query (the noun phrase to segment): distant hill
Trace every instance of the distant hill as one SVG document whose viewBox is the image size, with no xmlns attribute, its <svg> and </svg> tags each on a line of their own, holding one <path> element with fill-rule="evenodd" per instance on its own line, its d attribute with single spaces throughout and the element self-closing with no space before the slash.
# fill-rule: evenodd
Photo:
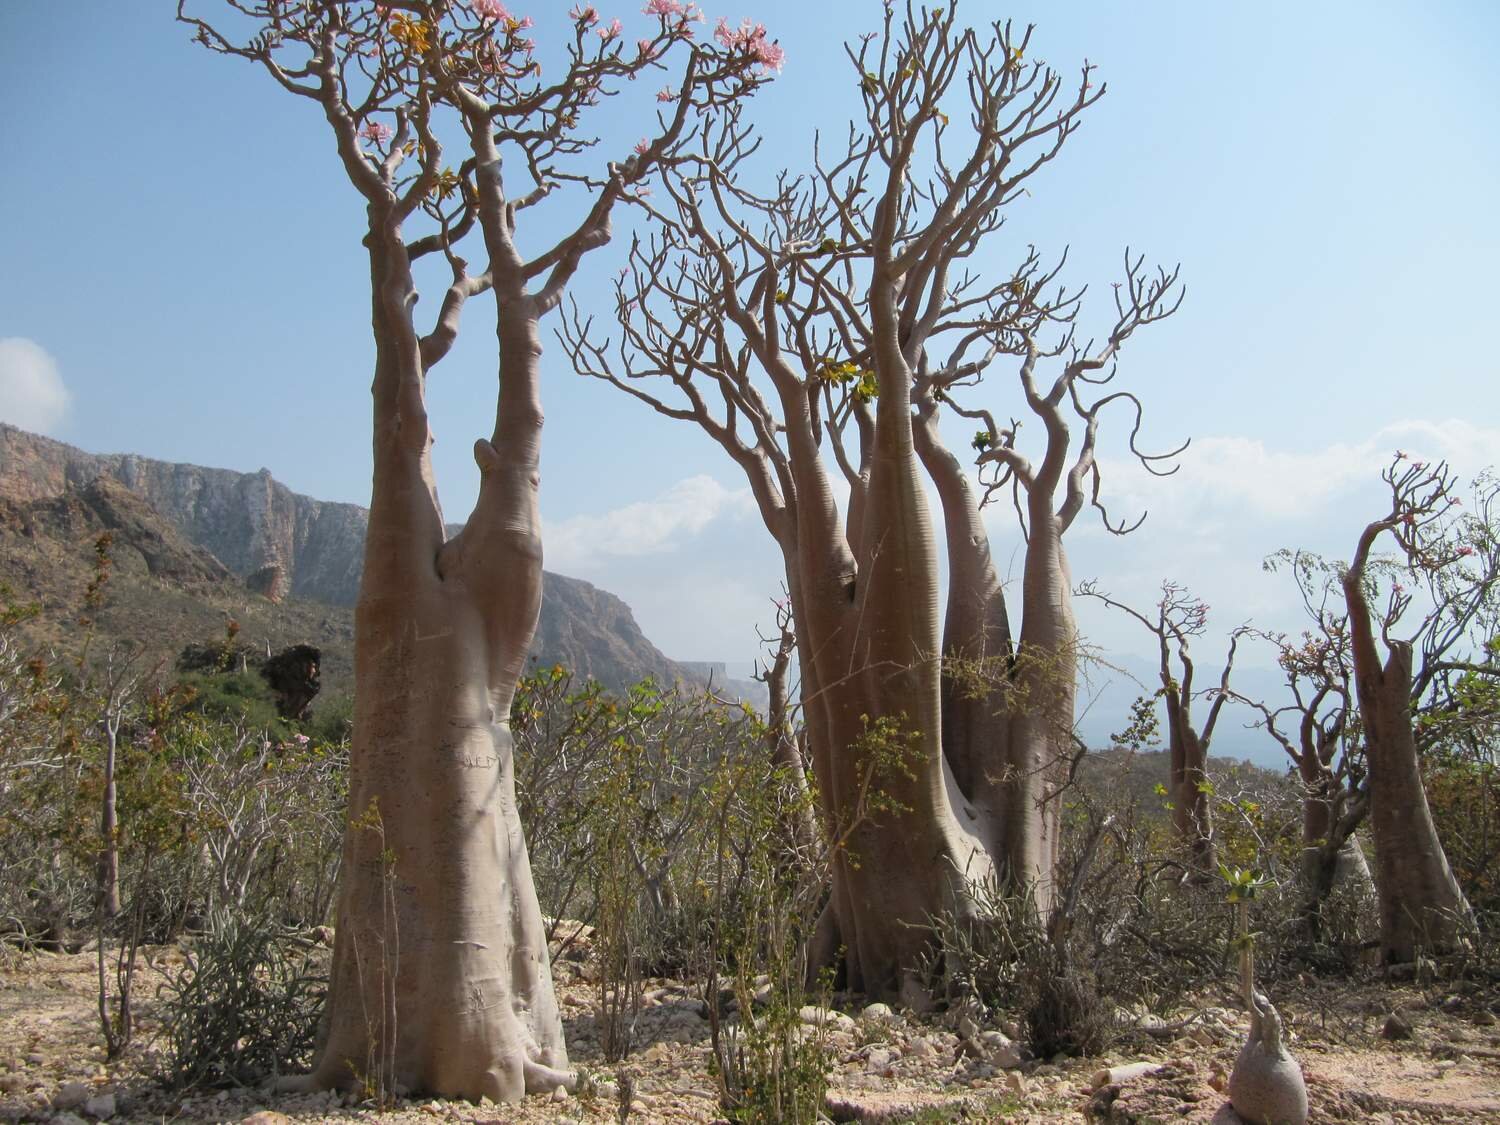
<svg viewBox="0 0 1500 1125">
<path fill-rule="evenodd" d="M 106 606 L 97 616 L 102 634 L 144 639 L 152 656 L 171 657 L 186 643 L 222 637 L 227 619 L 239 621 L 243 640 L 275 647 L 306 642 L 324 648 L 324 691 L 339 691 L 352 677 L 353 604 L 357 595 L 368 511 L 356 505 L 320 501 L 291 492 L 266 470 L 251 474 L 158 461 L 130 454 L 98 455 L 0 423 L 0 578 L 20 599 L 40 602 L 44 617 L 31 628 L 51 643 L 63 644 L 80 633 L 76 625 L 99 533 L 110 531 L 115 565 Z M 545 573 L 541 616 L 531 657 L 543 666 L 558 663 L 617 690 L 650 675 L 662 682 L 702 683 L 703 676 L 666 658 L 641 632 L 628 606 L 616 596 L 578 579 Z"/>
</svg>

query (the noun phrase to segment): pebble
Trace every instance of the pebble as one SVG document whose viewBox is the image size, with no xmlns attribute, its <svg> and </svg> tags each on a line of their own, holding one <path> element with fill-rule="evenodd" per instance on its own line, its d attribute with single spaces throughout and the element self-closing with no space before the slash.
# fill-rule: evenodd
<svg viewBox="0 0 1500 1125">
<path fill-rule="evenodd" d="M 98 1095 L 88 1098 L 84 1104 L 84 1112 L 89 1116 L 99 1120 L 106 1120 L 114 1116 L 117 1110 L 115 1095 L 111 1092 Z"/>
<path fill-rule="evenodd" d="M 897 1018 L 895 1012 L 885 1003 L 872 1003 L 864 1008 L 861 1013 L 861 1018 L 868 1021 L 893 1021 Z"/>
<path fill-rule="evenodd" d="M 567 1088 L 563 1086 L 557 1086 L 552 1093 L 552 1100 L 560 1103 L 567 1102 L 570 1098 L 570 1094 Z"/>
</svg>

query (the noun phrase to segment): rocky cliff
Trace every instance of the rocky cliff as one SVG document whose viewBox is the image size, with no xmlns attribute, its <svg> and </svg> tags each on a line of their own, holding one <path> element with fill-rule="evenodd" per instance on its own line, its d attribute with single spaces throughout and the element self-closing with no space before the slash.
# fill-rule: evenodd
<svg viewBox="0 0 1500 1125">
<path fill-rule="evenodd" d="M 210 568 L 221 564 L 238 577 L 234 584 L 278 602 L 282 597 L 340 607 L 352 606 L 357 595 L 368 512 L 358 505 L 321 501 L 291 492 L 265 469 L 253 474 L 164 462 L 130 454 L 95 454 L 0 423 L 0 504 L 10 519 L 9 572 L 23 597 L 58 550 L 87 550 L 88 534 L 126 522 L 121 542 L 144 559 L 162 533 L 142 512 L 155 512 L 199 552 L 171 550 L 171 558 Z M 616 596 L 580 580 L 547 572 L 533 659 L 543 664 L 559 663 L 617 690 L 650 674 L 662 682 L 698 682 L 702 678 L 669 660 L 642 634 L 628 606 Z M 27 521 L 34 531 L 49 532 L 30 542 L 57 541 L 45 551 L 28 549 Z M 68 534 L 56 519 L 72 512 Z M 146 561 L 142 577 L 161 578 Z M 100 507 L 121 509 L 112 515 Z"/>
<path fill-rule="evenodd" d="M 0 423 L 0 497 L 22 503 L 59 495 L 70 487 L 79 490 L 101 475 L 114 479 L 148 503 L 195 544 L 206 549 L 238 575 L 246 576 L 272 568 L 284 574 L 286 594 L 335 605 L 352 605 L 357 594 L 367 513 L 356 505 L 324 502 L 296 494 L 275 480 L 266 468 L 252 474 L 158 461 L 130 454 L 97 455 Z"/>
</svg>

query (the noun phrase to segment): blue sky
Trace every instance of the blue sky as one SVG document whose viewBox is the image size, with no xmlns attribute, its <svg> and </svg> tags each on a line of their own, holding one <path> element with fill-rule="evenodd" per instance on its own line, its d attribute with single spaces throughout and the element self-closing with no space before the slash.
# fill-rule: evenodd
<svg viewBox="0 0 1500 1125">
<path fill-rule="evenodd" d="M 1283 581 L 1260 574 L 1260 557 L 1288 543 L 1345 555 L 1377 496 L 1377 468 L 1397 444 L 1453 459 L 1465 474 L 1500 460 L 1500 381 L 1495 346 L 1494 263 L 1500 260 L 1500 138 L 1493 73 L 1500 42 L 1500 8 L 1490 3 L 1071 3 L 997 5 L 969 0 L 959 11 L 971 20 L 991 11 L 1038 25 L 1032 53 L 1069 72 L 1087 57 L 1110 90 L 996 241 L 996 262 L 1012 261 L 1017 246 L 1071 247 L 1068 277 L 1106 293 L 1126 244 L 1182 269 L 1189 296 L 1179 316 L 1131 341 L 1121 374 L 1148 402 L 1148 430 L 1164 445 L 1193 437 L 1181 476 L 1162 484 L 1117 470 L 1115 496 L 1152 513 L 1142 531 L 1122 541 L 1081 526 L 1073 542 L 1074 570 L 1143 605 L 1164 576 L 1187 581 L 1215 607 L 1214 625 L 1226 629 L 1248 617 L 1284 629 L 1296 620 Z M 370 339 L 360 203 L 337 169 L 322 120 L 249 66 L 193 48 L 167 2 L 74 5 L 12 0 L 0 5 L 0 92 L 9 123 L 0 199 L 0 416 L 84 447 L 273 473 L 300 492 L 367 503 Z M 546 354 L 548 566 L 592 580 L 626 597 L 649 635 L 673 657 L 748 661 L 777 583 L 775 558 L 732 468 L 702 436 L 574 376 L 557 345 Z M 743 9 L 710 5 L 709 15 L 756 16 L 787 47 L 787 68 L 753 110 L 776 163 L 802 162 L 817 126 L 838 134 L 853 107 L 854 84 L 837 42 L 878 25 L 878 3 L 764 0 Z M 461 519 L 477 484 L 468 448 L 493 412 L 493 340 L 482 309 L 473 310 L 460 345 L 432 379 L 437 471 L 449 519 Z M 572 294 L 600 311 L 623 244 L 588 258 Z M 610 105 L 599 126 L 621 157 L 643 133 L 636 104 Z M 1084 626 L 1122 662 L 1146 651 L 1123 623 L 1090 616 Z M 543 49 L 568 0 L 511 5 L 537 17 Z M 1003 414 L 1015 400 L 1008 373 L 994 380 L 991 402 Z M 1095 706 L 1104 730 L 1122 710 L 1118 686 Z M 995 512 L 996 555 L 1012 559 L 1013 529 Z M 616 6 L 630 32 L 646 23 L 635 2 Z"/>
</svg>

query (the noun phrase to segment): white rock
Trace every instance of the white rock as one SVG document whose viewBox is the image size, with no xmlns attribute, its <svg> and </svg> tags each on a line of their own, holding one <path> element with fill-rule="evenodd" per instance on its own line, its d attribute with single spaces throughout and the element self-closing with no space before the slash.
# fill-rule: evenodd
<svg viewBox="0 0 1500 1125">
<path fill-rule="evenodd" d="M 799 1017 L 803 1022 L 818 1025 L 825 1025 L 838 1031 L 853 1032 L 856 1026 L 855 1021 L 846 1014 L 829 1009 L 816 1006 L 809 1005 L 799 1009 Z"/>
<path fill-rule="evenodd" d="M 1009 1069 L 1021 1066 L 1025 1059 L 1020 1045 L 998 1031 L 986 1031 L 981 1034 L 980 1040 L 992 1065 L 1002 1069 Z"/>
<path fill-rule="evenodd" d="M 872 1003 L 864 1008 L 861 1013 L 861 1018 L 867 1021 L 893 1021 L 897 1018 L 895 1012 L 885 1003 Z"/>
<path fill-rule="evenodd" d="M 101 1120 L 105 1120 L 114 1116 L 117 1110 L 115 1095 L 111 1093 L 104 1093 L 87 1099 L 84 1105 L 84 1112 L 89 1116 Z"/>
<path fill-rule="evenodd" d="M 936 1052 L 929 1038 L 919 1036 L 912 1039 L 905 1045 L 905 1053 L 908 1057 L 919 1058 L 929 1058 Z"/>
<path fill-rule="evenodd" d="M 869 1053 L 866 1062 L 866 1069 L 872 1073 L 882 1073 L 891 1066 L 893 1059 L 893 1054 L 890 1050 L 883 1048 L 876 1048 Z"/>
</svg>

